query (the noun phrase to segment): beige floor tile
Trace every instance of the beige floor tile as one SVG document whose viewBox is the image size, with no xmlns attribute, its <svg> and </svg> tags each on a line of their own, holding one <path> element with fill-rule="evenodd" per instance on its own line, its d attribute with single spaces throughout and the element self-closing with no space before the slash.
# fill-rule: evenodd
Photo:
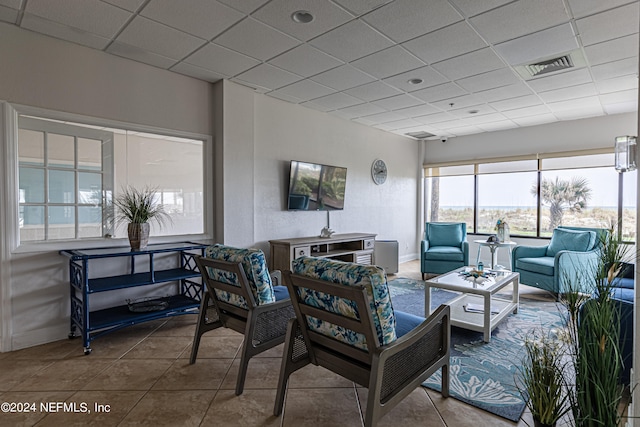
<svg viewBox="0 0 640 427">
<path fill-rule="evenodd" d="M 56 361 L 51 364 L 19 384 L 13 387 L 12 390 L 19 391 L 79 390 L 91 380 L 111 364 L 112 360 L 93 359 L 90 356 L 81 358 Z"/>
<path fill-rule="evenodd" d="M 243 342 L 243 336 L 238 334 L 214 336 L 212 334 L 218 330 L 208 332 L 201 339 L 197 355 L 197 359 L 204 358 L 235 358 Z M 180 358 L 190 358 L 191 350 L 191 344 L 181 353 Z"/>
<path fill-rule="evenodd" d="M 137 359 L 121 359 L 115 361 L 106 369 L 77 389 L 90 390 L 149 390 L 162 375 L 167 371 L 174 361 L 170 359 L 141 360 Z"/>
<path fill-rule="evenodd" d="M 188 359 L 177 359 L 155 384 L 151 390 L 217 390 L 230 369 L 233 359 L 204 359 L 198 360 L 193 364 L 189 364 Z"/>
<path fill-rule="evenodd" d="M 283 427 L 313 426 L 318 427 L 362 427 L 362 420 L 358 407 L 355 389 L 351 387 L 342 389 L 291 389 L 287 393 L 283 415 Z"/>
<path fill-rule="evenodd" d="M 382 418 L 378 421 L 378 427 L 412 426 L 431 427 L 446 427 L 444 423 L 430 398 L 422 387 L 418 387 Z M 366 414 L 368 391 L 365 387 L 356 389 L 362 410 L 363 418 Z"/>
<path fill-rule="evenodd" d="M 269 427 L 281 426 L 281 418 L 273 415 L 273 407 L 275 400 L 276 391 L 272 389 L 268 390 L 245 390 L 242 395 L 236 396 L 232 390 L 221 390 L 217 393 L 202 422 L 202 427 L 216 426 L 233 427 L 250 427 L 254 426 Z"/>
<path fill-rule="evenodd" d="M 12 358 L 0 360 L 0 391 L 6 391 L 10 390 L 17 385 L 23 382 L 41 370 L 53 363 L 53 361 L 27 360 L 16 360 Z"/>
<path fill-rule="evenodd" d="M 63 411 L 63 412 L 48 414 L 41 422 L 36 425 L 39 427 L 56 427 L 60 426 L 71 427 L 75 427 L 96 426 L 100 427 L 117 426 L 128 413 L 144 395 L 144 391 L 123 391 L 116 393 L 104 391 L 81 391 L 74 394 L 65 401 L 79 408 L 83 405 L 87 408 L 87 412 L 77 413 Z"/>
<path fill-rule="evenodd" d="M 29 392 L 8 392 L 0 395 L 0 401 L 10 403 L 10 413 L 3 410 L 0 414 L 0 425 L 5 426 L 34 426 L 49 414 L 41 408 L 41 403 L 46 405 L 50 402 L 64 402 L 75 392 L 71 391 L 31 391 Z M 24 404 L 19 407 L 18 404 Z"/>
<path fill-rule="evenodd" d="M 83 354 L 82 342 L 78 339 L 65 339 L 50 343 L 36 346 L 7 353 L 4 359 L 12 359 L 43 360 L 62 359 L 72 352 L 77 351 Z"/>
<path fill-rule="evenodd" d="M 134 347 L 124 355 L 124 358 L 129 359 L 177 359 L 191 343 L 193 339 L 186 337 L 157 337 L 152 335 L 148 337 Z"/>
<path fill-rule="evenodd" d="M 444 398 L 439 392 L 428 389 L 425 389 L 430 397 L 443 420 L 447 426 L 466 427 L 504 427 L 518 425 L 515 423 L 485 411 L 481 410 L 452 398 Z"/>
<path fill-rule="evenodd" d="M 129 336 L 125 334 L 114 333 L 99 338 L 91 342 L 90 346 L 92 350 L 90 358 L 111 359 L 116 359 L 122 357 L 139 343 L 143 341 L 145 337 Z M 86 357 L 83 350 L 82 346 L 78 345 L 77 349 L 66 355 L 67 359 Z"/>
<path fill-rule="evenodd" d="M 257 355 L 253 357 L 281 358 L 283 356 L 284 344 L 280 344 L 276 346 Z"/>
<path fill-rule="evenodd" d="M 174 320 L 170 320 L 163 325 L 157 329 L 152 332 L 151 337 L 188 337 L 192 340 L 195 333 L 196 326 L 196 322 L 191 322 Z"/>
<path fill-rule="evenodd" d="M 245 382 L 244 389 L 276 389 L 280 370 L 281 359 L 275 358 L 252 358 L 249 363 Z M 239 359 L 235 359 L 220 388 L 224 390 L 235 389 L 238 372 L 240 363 Z"/>
<path fill-rule="evenodd" d="M 323 367 L 316 366 L 310 364 L 293 373 L 289 378 L 288 387 L 291 388 L 348 388 L 353 386 L 353 382 L 342 377 Z"/>
<path fill-rule="evenodd" d="M 179 426 L 184 427 L 199 426 L 215 394 L 215 391 L 150 391 L 140 400 L 119 425 L 120 427 L 137 426 Z"/>
</svg>

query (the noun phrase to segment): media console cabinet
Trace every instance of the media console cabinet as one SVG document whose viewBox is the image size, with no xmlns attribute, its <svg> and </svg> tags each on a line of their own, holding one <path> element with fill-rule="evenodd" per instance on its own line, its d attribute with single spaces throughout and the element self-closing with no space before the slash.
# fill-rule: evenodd
<svg viewBox="0 0 640 427">
<path fill-rule="evenodd" d="M 293 260 L 302 256 L 324 257 L 362 264 L 372 264 L 375 240 L 376 234 L 364 233 L 348 233 L 344 234 L 335 234 L 328 238 L 318 236 L 284 239 L 270 240 L 270 261 L 269 266 L 270 270 L 291 270 Z"/>
<path fill-rule="evenodd" d="M 168 244 L 153 244 L 144 249 L 134 251 L 127 247 L 67 250 L 60 250 L 60 254 L 69 257 L 70 292 L 71 306 L 69 338 L 74 338 L 78 328 L 82 337 L 85 356 L 91 353 L 90 342 L 96 338 L 124 327 L 152 320 L 184 314 L 197 314 L 202 296 L 202 286 L 199 272 L 193 256 L 198 255 L 204 256 L 204 250 L 208 245 L 185 242 Z M 99 294 L 105 296 L 107 292 L 116 293 L 128 288 L 147 286 L 151 287 L 170 282 L 177 282 L 178 292 L 173 295 L 164 296 L 141 301 L 138 305 L 127 304 L 124 297 L 116 304 L 102 309 L 92 310 L 90 300 L 96 303 Z M 99 271 L 110 271 L 104 263 L 109 260 L 128 265 L 124 274 L 102 276 Z"/>
</svg>

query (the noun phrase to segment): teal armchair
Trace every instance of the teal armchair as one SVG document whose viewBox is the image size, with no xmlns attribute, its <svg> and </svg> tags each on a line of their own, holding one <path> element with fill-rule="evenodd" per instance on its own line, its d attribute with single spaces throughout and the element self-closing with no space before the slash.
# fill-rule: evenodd
<svg viewBox="0 0 640 427">
<path fill-rule="evenodd" d="M 426 273 L 430 273 L 441 274 L 469 264 L 469 245 L 467 241 L 466 223 L 436 222 L 427 222 L 425 225 L 425 236 L 421 243 L 421 270 L 423 279 Z"/>
<path fill-rule="evenodd" d="M 590 280 L 595 279 L 595 271 L 598 265 L 600 244 L 610 231 L 605 229 L 595 228 L 560 226 L 554 230 L 550 243 L 545 246 L 516 246 L 512 253 L 512 271 L 520 273 L 520 283 L 546 290 L 555 294 L 561 294 L 571 290 L 578 290 L 590 293 L 594 289 Z M 571 280 L 580 279 L 581 289 L 567 289 L 567 279 Z"/>
</svg>

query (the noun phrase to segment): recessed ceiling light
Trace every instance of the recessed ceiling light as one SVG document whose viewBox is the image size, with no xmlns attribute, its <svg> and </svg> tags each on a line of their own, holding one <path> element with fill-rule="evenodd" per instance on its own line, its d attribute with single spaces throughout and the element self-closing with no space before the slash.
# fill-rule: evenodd
<svg viewBox="0 0 640 427">
<path fill-rule="evenodd" d="M 411 78 L 413 79 L 409 79 L 407 82 L 412 85 L 417 85 L 423 83 L 423 79 L 417 78 Z"/>
<path fill-rule="evenodd" d="M 467 113 L 472 114 L 476 114 L 480 111 L 476 110 L 471 110 Z"/>
<path fill-rule="evenodd" d="M 309 12 L 300 10 L 302 11 L 297 11 L 292 14 L 291 17 L 294 22 L 306 24 L 311 22 L 314 20 L 314 16 Z"/>
</svg>

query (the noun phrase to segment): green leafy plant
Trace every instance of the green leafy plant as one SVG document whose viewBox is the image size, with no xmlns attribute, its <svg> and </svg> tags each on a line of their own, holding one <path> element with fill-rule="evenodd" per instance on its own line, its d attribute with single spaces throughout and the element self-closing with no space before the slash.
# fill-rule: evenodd
<svg viewBox="0 0 640 427">
<path fill-rule="evenodd" d="M 527 401 L 527 405 L 537 425 L 548 426 L 553 426 L 570 410 L 569 397 L 565 380 L 565 351 L 563 343 L 556 338 L 536 330 L 527 337 L 524 344 L 526 352 L 520 372 L 521 392 Z"/>
<path fill-rule="evenodd" d="M 171 221 L 171 218 L 165 210 L 162 204 L 157 202 L 157 188 L 153 188 L 147 186 L 141 189 L 137 189 L 131 186 L 123 187 L 121 192 L 114 197 L 113 204 L 114 209 L 111 214 L 116 222 L 125 222 L 135 224 L 142 224 L 154 221 L 162 226 Z"/>
</svg>

